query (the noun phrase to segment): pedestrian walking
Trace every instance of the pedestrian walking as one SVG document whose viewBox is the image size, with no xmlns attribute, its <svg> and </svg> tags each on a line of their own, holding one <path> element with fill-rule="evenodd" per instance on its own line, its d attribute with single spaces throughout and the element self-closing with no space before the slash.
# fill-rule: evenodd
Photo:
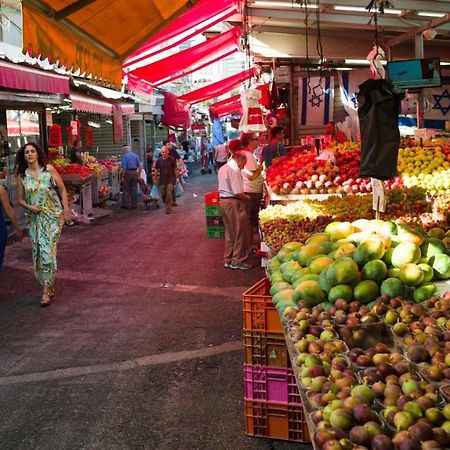
<svg viewBox="0 0 450 450">
<path fill-rule="evenodd" d="M 35 275 L 38 281 L 43 287 L 41 306 L 48 306 L 55 293 L 55 277 L 57 266 L 56 256 L 58 243 L 64 221 L 68 224 L 72 223 L 72 219 L 66 189 L 60 176 L 52 165 L 47 165 L 44 153 L 36 143 L 28 143 L 17 152 L 15 167 L 18 178 L 18 204 L 25 209 L 27 219 L 28 231 L 32 244 L 32 251 Z"/>
<path fill-rule="evenodd" d="M 170 214 L 173 206 L 174 200 L 173 196 L 174 194 L 174 187 L 178 180 L 178 171 L 175 159 L 170 156 L 169 149 L 166 145 L 161 151 L 161 155 L 156 162 L 155 166 L 157 174 L 157 185 L 158 183 L 161 197 L 166 207 L 166 214 Z"/>
<path fill-rule="evenodd" d="M 240 151 L 236 151 L 228 162 L 219 169 L 218 178 L 218 183 L 220 198 L 220 203 L 225 229 L 225 240 L 224 263 L 224 268 L 238 269 L 245 270 L 253 267 L 246 262 L 249 255 L 249 251 L 251 246 L 248 229 L 249 225 L 246 207 L 246 202 L 250 201 L 250 196 L 244 193 L 243 179 L 241 171 L 244 169 L 246 162 L 246 156 L 244 152 Z"/>
<path fill-rule="evenodd" d="M 129 209 L 137 209 L 137 192 L 138 180 L 141 178 L 142 164 L 139 157 L 135 153 L 131 151 L 129 145 L 123 145 L 122 150 L 123 154 L 121 162 L 121 179 L 123 183 L 123 187 L 122 208 Z"/>
<path fill-rule="evenodd" d="M 4 259 L 5 252 L 7 241 L 7 230 L 2 211 L 4 211 L 4 213 L 8 218 L 14 227 L 17 239 L 21 240 L 23 236 L 22 231 L 18 223 L 17 218 L 15 212 L 10 203 L 8 194 L 5 188 L 0 185 L 0 272 L 1 272 Z"/>
</svg>

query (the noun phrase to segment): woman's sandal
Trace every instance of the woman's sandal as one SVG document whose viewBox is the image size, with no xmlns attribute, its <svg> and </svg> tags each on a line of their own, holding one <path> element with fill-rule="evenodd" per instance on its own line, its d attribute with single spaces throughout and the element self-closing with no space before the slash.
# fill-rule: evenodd
<svg viewBox="0 0 450 450">
<path fill-rule="evenodd" d="M 41 301 L 40 303 L 42 307 L 48 306 L 50 304 L 51 298 L 50 294 L 47 292 L 42 295 Z"/>
</svg>

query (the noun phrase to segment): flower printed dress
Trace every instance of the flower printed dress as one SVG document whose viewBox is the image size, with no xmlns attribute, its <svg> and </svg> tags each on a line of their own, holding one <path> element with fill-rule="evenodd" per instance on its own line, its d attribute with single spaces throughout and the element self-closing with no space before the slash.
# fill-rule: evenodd
<svg viewBox="0 0 450 450">
<path fill-rule="evenodd" d="M 47 170 L 41 170 L 38 180 L 34 179 L 26 170 L 24 178 L 22 182 L 24 187 L 26 202 L 31 205 L 38 206 L 41 211 L 37 214 L 27 211 L 26 214 L 29 234 L 32 242 L 32 250 L 35 275 L 41 285 L 50 286 L 54 284 L 57 265 L 56 256 L 57 246 L 61 233 L 63 222 L 63 210 L 56 190 L 51 183 L 52 174 Z"/>
</svg>

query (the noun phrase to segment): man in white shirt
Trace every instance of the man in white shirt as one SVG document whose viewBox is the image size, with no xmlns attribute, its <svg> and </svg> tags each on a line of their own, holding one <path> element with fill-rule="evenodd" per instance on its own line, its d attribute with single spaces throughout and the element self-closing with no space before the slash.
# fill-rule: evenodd
<svg viewBox="0 0 450 450">
<path fill-rule="evenodd" d="M 218 176 L 218 185 L 220 197 L 220 203 L 225 229 L 225 237 L 224 268 L 247 270 L 253 267 L 245 261 L 248 257 L 251 244 L 249 240 L 249 225 L 246 207 L 246 202 L 250 201 L 251 197 L 244 193 L 243 177 L 241 172 L 244 168 L 246 163 L 246 155 L 241 151 L 236 151 L 227 163 L 219 169 Z"/>
<path fill-rule="evenodd" d="M 262 175 L 263 165 L 258 163 L 254 153 L 258 146 L 258 137 L 252 133 L 242 133 L 241 140 L 243 146 L 243 150 L 246 156 L 247 161 L 243 173 L 244 192 L 251 197 L 251 201 L 247 203 L 247 212 L 251 228 L 251 243 L 253 240 L 253 234 L 258 226 L 258 215 L 262 199 L 263 185 L 263 179 Z"/>
</svg>

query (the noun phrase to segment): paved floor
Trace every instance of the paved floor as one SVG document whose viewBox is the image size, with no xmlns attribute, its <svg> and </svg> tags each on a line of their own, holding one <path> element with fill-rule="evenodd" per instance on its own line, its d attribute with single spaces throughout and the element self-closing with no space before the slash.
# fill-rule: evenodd
<svg viewBox="0 0 450 450">
<path fill-rule="evenodd" d="M 191 449 L 273 449 L 304 448 L 299 445 L 247 437 L 244 432 L 242 369 L 243 360 L 242 341 L 241 293 L 264 275 L 256 258 L 252 261 L 257 267 L 250 271 L 233 271 L 222 268 L 223 240 L 206 238 L 203 194 L 215 188 L 216 179 L 213 174 L 192 178 L 172 215 L 164 215 L 163 210 L 129 211 L 114 208 L 113 213 L 90 224 L 74 227 L 64 232 L 59 247 L 57 297 L 49 308 L 39 308 L 40 289 L 32 274 L 30 242 L 26 241 L 8 247 L 4 269 L 0 276 L 0 449 L 48 449 L 52 450 L 93 449 L 105 450 L 138 449 L 186 450 Z"/>
</svg>

